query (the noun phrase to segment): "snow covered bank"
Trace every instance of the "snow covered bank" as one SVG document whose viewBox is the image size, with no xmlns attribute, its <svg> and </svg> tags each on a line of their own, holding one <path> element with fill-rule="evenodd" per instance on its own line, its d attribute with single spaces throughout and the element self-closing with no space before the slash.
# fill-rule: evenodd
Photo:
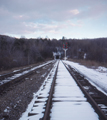
<svg viewBox="0 0 107 120">
<path fill-rule="evenodd" d="M 74 68 L 78 70 L 78 71 L 86 76 L 91 83 L 93 83 L 93 85 L 97 87 L 97 89 L 101 90 L 102 91 L 107 95 L 107 68 L 101 67 L 97 68 L 99 69 L 94 69 L 88 68 L 84 66 L 79 64 L 80 63 L 76 63 L 69 61 L 63 61 L 66 63 L 70 65 Z"/>
</svg>

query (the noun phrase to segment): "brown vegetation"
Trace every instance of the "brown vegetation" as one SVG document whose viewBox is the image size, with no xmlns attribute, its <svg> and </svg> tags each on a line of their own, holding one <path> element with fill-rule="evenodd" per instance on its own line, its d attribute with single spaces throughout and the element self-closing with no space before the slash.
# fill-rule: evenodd
<svg viewBox="0 0 107 120">
<path fill-rule="evenodd" d="M 107 67 L 107 63 L 99 62 L 89 60 L 75 59 L 67 59 L 70 61 L 78 63 L 82 65 L 85 65 L 86 67 L 93 68 L 98 68 L 100 66 Z"/>
</svg>

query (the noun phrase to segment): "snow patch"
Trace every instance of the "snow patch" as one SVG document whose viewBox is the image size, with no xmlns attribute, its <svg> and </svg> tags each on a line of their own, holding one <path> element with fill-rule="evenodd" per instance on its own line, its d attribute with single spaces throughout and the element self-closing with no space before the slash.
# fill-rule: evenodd
<svg viewBox="0 0 107 120">
<path fill-rule="evenodd" d="M 101 70 L 106 71 L 107 69 L 107 68 L 101 67 L 100 66 L 97 70 L 85 67 L 84 65 L 80 65 L 79 63 L 75 63 L 70 61 L 63 61 L 66 63 L 70 65 L 72 66 L 70 67 L 72 67 L 76 70 L 80 72 L 82 74 L 88 79 L 90 83 L 94 85 L 95 87 L 106 95 L 107 95 L 107 72 L 102 72 L 104 73 L 98 71 L 103 71 Z"/>
</svg>

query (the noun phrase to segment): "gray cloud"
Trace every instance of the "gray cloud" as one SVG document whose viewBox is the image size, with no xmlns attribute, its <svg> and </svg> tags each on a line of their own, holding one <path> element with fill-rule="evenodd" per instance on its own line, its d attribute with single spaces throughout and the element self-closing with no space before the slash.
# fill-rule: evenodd
<svg viewBox="0 0 107 120">
<path fill-rule="evenodd" d="M 67 28 L 66 24 L 64 27 L 64 24 L 58 25 L 58 23 L 63 22 L 69 20 L 75 20 L 73 19 L 79 20 L 83 19 L 99 17 L 103 15 L 107 15 L 106 10 L 107 12 L 107 6 L 106 8 L 107 2 L 107 1 L 103 0 L 60 0 L 17 0 L 0 0 L 0 33 L 22 34 L 27 33 L 32 33 L 36 31 L 53 31 L 51 30 L 57 31 L 61 29 L 66 26 Z M 74 26 L 80 26 L 78 25 L 79 24 L 75 25 L 72 23 L 69 25 Z M 53 25 L 53 22 L 56 22 L 56 24 L 54 23 Z"/>
<path fill-rule="evenodd" d="M 97 0 L 92 1 L 86 0 L 26 0 L 28 1 L 24 0 L 2 0 L 0 1 L 0 5 L 3 11 L 3 8 L 5 12 L 8 11 L 6 12 L 12 13 L 18 15 L 24 15 L 29 16 L 30 19 L 37 18 L 41 19 L 47 17 L 47 18 L 57 20 L 57 19 L 64 20 L 62 19 L 66 20 L 64 18 L 68 19 L 68 17 L 65 16 L 68 14 L 70 19 L 71 16 L 72 18 L 72 15 L 67 13 L 67 11 L 76 9 L 80 9 L 79 10 L 87 6 L 93 9 L 95 6 L 96 8 L 96 3 L 103 6 L 103 3 L 102 5 L 101 0 Z M 103 9 L 103 7 L 101 8 Z M 103 12 L 105 11 L 101 11 Z M 73 17 L 75 17 L 74 15 Z M 105 0 L 102 0 L 103 1 Z"/>
</svg>

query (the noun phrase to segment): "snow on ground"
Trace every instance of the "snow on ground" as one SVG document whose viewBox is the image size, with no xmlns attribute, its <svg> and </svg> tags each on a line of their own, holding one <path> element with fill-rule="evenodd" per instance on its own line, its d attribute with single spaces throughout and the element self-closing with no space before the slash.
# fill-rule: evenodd
<svg viewBox="0 0 107 120">
<path fill-rule="evenodd" d="M 57 78 L 56 80 L 56 84 L 53 97 L 52 107 L 50 116 L 50 120 L 97 120 L 99 119 L 97 114 L 95 112 L 91 105 L 87 102 L 87 100 L 81 90 L 78 86 L 74 79 L 73 78 L 67 70 L 61 61 L 60 62 L 58 68 Z"/>
<path fill-rule="evenodd" d="M 53 103 L 53 108 L 51 110 L 52 114 L 49 116 L 51 116 L 51 120 L 55 120 L 54 119 L 56 116 L 59 120 L 59 117 L 61 117 L 61 120 L 64 119 L 64 120 L 67 118 L 64 118 L 64 117 L 66 113 L 66 116 L 69 120 L 69 117 L 73 119 L 75 118 L 75 115 L 77 120 L 81 117 L 81 120 L 85 117 L 88 116 L 90 120 L 90 115 L 93 115 L 91 116 L 93 120 L 98 119 L 97 113 L 96 115 L 94 111 L 92 108 L 88 103 L 82 94 L 80 90 L 79 92 L 76 83 L 75 84 L 73 80 L 71 80 L 71 75 L 69 80 L 68 78 L 70 76 L 67 74 L 69 73 L 64 70 L 64 67 L 60 60 L 59 68 L 58 69 L 57 82 L 57 86 L 55 90 L 56 92 L 54 98 L 54 100 L 59 100 L 59 99 L 63 101 L 64 102 L 58 102 Z M 105 93 L 106 95 L 107 93 L 107 73 L 105 68 L 101 67 L 98 68 L 100 69 L 91 69 L 77 63 L 72 62 L 68 61 L 64 61 L 76 69 L 81 73 L 85 75 L 91 83 L 93 83 L 98 89 L 102 89 Z M 40 94 L 41 90 L 42 89 L 44 84 L 43 84 L 37 93 L 34 94 L 34 97 L 31 102 L 28 106 L 28 107 L 24 114 L 23 112 L 21 119 L 20 117 L 20 120 L 24 120 L 28 118 L 28 114 L 31 110 L 36 100 L 38 95 Z M 83 101 L 80 103 L 78 105 L 78 99 Z M 31 120 L 35 119 L 35 115 L 33 118 L 29 117 Z M 69 94 L 68 90 L 71 89 L 72 87 L 72 89 Z M 73 113 L 72 116 L 68 116 L 68 114 L 70 114 Z M 76 113 L 80 112 L 79 116 L 77 116 L 76 115 L 78 114 Z M 44 82 L 46 82 L 49 75 L 48 76 Z M 82 111 L 80 106 L 83 106 L 82 109 L 83 107 Z M 88 110 L 87 114 L 83 114 L 87 111 Z M 73 112 L 67 112 L 68 110 Z M 72 90 L 75 88 L 76 88 L 76 90 Z M 64 111 L 62 110 L 63 108 L 65 109 Z M 72 92 L 72 96 L 70 96 L 71 94 Z M 75 111 L 78 110 L 77 112 Z M 84 111 L 83 113 L 81 112 Z M 77 92 L 74 92 L 75 91 Z M 77 96 L 74 96 L 75 95 Z"/>
<path fill-rule="evenodd" d="M 27 119 L 32 120 L 41 120 L 39 119 L 43 117 L 44 108 L 46 103 L 47 97 L 49 94 L 50 89 L 53 79 L 55 72 L 57 67 L 58 61 L 57 61 L 54 66 L 53 68 L 48 75 L 44 81 L 42 85 L 36 94 L 35 92 L 33 98 L 28 106 L 28 107 L 25 112 L 24 112 L 19 120 L 29 120 Z M 28 113 L 35 113 L 33 114 L 37 113 L 37 115 L 29 116 L 28 118 Z M 38 103 L 34 103 L 36 102 L 34 101 L 45 101 L 41 103 L 42 102 Z M 43 99 L 42 100 L 40 99 L 38 100 L 38 97 L 43 97 Z M 37 106 L 38 107 L 33 107 L 33 106 Z"/>
<path fill-rule="evenodd" d="M 100 66 L 95 70 L 102 73 L 107 73 L 107 68 Z"/>
<path fill-rule="evenodd" d="M 32 71 L 37 69 L 38 68 L 42 67 L 52 62 L 54 62 L 54 60 L 52 60 L 50 61 L 45 63 L 38 66 L 32 68 L 28 70 L 23 71 L 22 73 L 18 73 L 14 75 L 11 77 L 6 78 L 5 80 L 1 80 L 0 82 L 0 86 L 1 85 L 10 81 L 21 76 L 22 75 L 26 74 Z M 13 72 L 14 72 L 14 71 L 13 70 Z"/>
<path fill-rule="evenodd" d="M 60 61 L 58 69 L 58 73 L 57 75 L 55 91 L 53 100 L 61 100 L 61 102 L 54 102 L 51 110 L 50 119 L 53 120 L 72 120 L 70 119 L 77 120 L 91 120 L 98 120 L 98 116 L 95 112 L 93 108 L 91 106 L 87 101 L 87 100 L 84 96 L 84 95 L 79 88 L 76 83 L 71 76 L 64 66 L 62 62 Z M 31 102 L 28 106 L 28 107 L 25 113 L 23 113 L 21 118 L 19 119 L 22 120 L 28 120 L 26 119 L 33 120 L 39 120 L 43 115 L 44 105 L 45 101 L 41 103 L 43 103 L 43 104 L 34 102 L 37 100 L 38 102 L 38 97 L 42 97 L 40 96 L 44 97 L 39 100 L 46 98 L 48 92 L 50 92 L 47 89 L 50 89 L 50 82 L 49 82 L 53 77 L 51 79 L 50 75 L 53 76 L 54 76 L 56 67 L 55 69 L 54 67 L 50 72 L 46 79 L 45 80 L 43 84 L 37 93 L 35 93 L 34 97 Z M 28 114 L 29 112 L 32 113 L 38 113 L 37 115 L 29 116 L 28 118 Z M 45 89 L 43 89 L 44 87 L 42 86 L 46 85 L 45 88 Z M 54 66 L 57 66 L 57 62 L 56 65 Z M 48 82 L 46 81 L 49 80 Z M 52 70 L 52 74 L 51 72 Z M 45 95 L 46 93 L 46 97 Z M 36 104 L 36 108 L 35 106 Z"/>
<path fill-rule="evenodd" d="M 92 84 L 105 94 L 107 95 L 107 68 L 103 67 L 99 67 L 96 69 L 94 69 L 88 68 L 84 66 L 79 64 L 80 63 L 76 63 L 69 61 L 65 61 L 64 59 L 64 62 L 70 65 L 74 68 L 78 70 L 78 71 L 86 76 L 90 82 Z"/>
</svg>

